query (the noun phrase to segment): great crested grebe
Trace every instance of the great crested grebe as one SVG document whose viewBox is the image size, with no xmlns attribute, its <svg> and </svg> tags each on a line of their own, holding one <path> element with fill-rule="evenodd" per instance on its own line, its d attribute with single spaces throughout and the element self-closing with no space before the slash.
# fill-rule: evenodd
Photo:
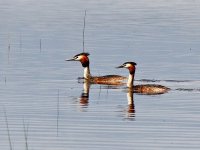
<svg viewBox="0 0 200 150">
<path fill-rule="evenodd" d="M 123 82 L 126 77 L 121 76 L 117 75 L 113 75 L 97 76 L 93 76 L 90 74 L 90 70 L 89 63 L 90 65 L 89 58 L 89 53 L 83 52 L 84 53 L 80 53 L 76 55 L 71 59 L 67 59 L 66 61 L 80 61 L 82 65 L 84 68 L 84 79 L 90 80 L 89 81 L 90 83 L 95 84 L 99 84 L 116 85 L 120 85 L 124 84 Z"/>
<path fill-rule="evenodd" d="M 125 62 L 125 63 L 117 67 L 118 68 L 127 68 L 129 70 L 129 74 L 127 83 L 127 87 L 133 90 L 133 92 L 137 93 L 148 94 L 162 94 L 168 92 L 170 89 L 167 87 L 161 85 L 153 84 L 136 85 L 136 86 L 133 85 L 135 72 L 136 68 L 136 65 L 138 65 L 134 62 Z"/>
</svg>

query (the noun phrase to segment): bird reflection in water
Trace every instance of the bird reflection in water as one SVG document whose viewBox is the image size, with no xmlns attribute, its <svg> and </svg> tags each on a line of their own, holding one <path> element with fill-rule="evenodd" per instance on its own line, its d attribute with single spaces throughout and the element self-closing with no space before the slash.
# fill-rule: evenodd
<svg viewBox="0 0 200 150">
<path fill-rule="evenodd" d="M 80 97 L 79 96 L 79 101 L 80 105 L 84 108 L 87 108 L 89 101 L 89 97 L 90 83 L 89 84 L 88 80 L 84 80 L 82 81 L 83 83 L 83 91 Z"/>
<path fill-rule="evenodd" d="M 127 94 L 128 106 L 128 111 L 126 112 L 128 112 L 130 117 L 135 117 L 135 108 L 133 96 L 133 91 L 129 89 L 128 90 Z"/>
<path fill-rule="evenodd" d="M 83 85 L 83 92 L 82 92 L 80 97 L 79 98 L 79 102 L 81 109 L 81 111 L 86 111 L 85 108 L 87 108 L 89 104 L 89 99 L 90 85 L 91 85 L 89 81 L 81 78 L 79 78 L 79 83 L 82 83 Z M 134 118 L 135 116 L 135 110 L 134 99 L 133 95 L 134 93 L 132 89 L 130 88 L 128 88 L 127 93 L 127 98 L 128 106 L 126 110 L 126 118 Z M 110 89 L 110 88 L 112 89 L 119 88 L 119 86 L 115 85 L 109 85 L 105 86 L 104 84 L 103 88 Z"/>
<path fill-rule="evenodd" d="M 124 118 L 132 120 L 133 119 L 134 120 L 135 115 L 135 111 L 134 98 L 134 94 L 132 89 L 128 88 L 127 92 L 127 96 L 128 108 L 126 110 L 126 116 L 125 114 L 126 117 Z"/>
</svg>

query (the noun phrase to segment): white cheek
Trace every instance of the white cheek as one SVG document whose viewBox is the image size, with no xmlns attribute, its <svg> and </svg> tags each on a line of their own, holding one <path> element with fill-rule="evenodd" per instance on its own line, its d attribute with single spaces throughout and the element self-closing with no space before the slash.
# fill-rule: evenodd
<svg viewBox="0 0 200 150">
<path fill-rule="evenodd" d="M 126 63 L 125 68 L 127 68 L 131 67 L 131 64 L 127 64 Z"/>
<path fill-rule="evenodd" d="M 81 60 L 83 56 L 79 56 L 75 59 L 79 61 Z"/>
</svg>

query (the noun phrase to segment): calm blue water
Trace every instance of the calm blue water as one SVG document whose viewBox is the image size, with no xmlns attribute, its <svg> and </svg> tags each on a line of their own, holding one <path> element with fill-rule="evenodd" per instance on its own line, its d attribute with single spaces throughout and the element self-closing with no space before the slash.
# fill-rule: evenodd
<svg viewBox="0 0 200 150">
<path fill-rule="evenodd" d="M 101 1 L 65 0 L 41 0 L 37 2 L 33 0 L 0 0 L 0 113 L 0 149 L 12 149 L 16 150 L 27 149 L 48 150 L 102 149 L 159 149 L 200 149 L 200 142 L 200 90 L 200 49 L 200 17 L 200 2 L 196 0 L 187 1 L 183 0 L 163 0 L 159 1 L 153 0 L 131 0 L 123 1 L 105 0 Z M 128 71 L 114 68 L 126 61 L 137 61 L 136 84 L 146 83 L 140 79 L 149 79 L 153 83 L 161 84 L 169 87 L 173 90 L 166 94 L 154 96 L 140 95 L 136 94 L 132 95 L 126 92 L 125 87 L 112 87 L 97 85 L 91 85 L 89 91 L 89 98 L 81 97 L 84 84 L 78 83 L 77 78 L 83 76 L 83 70 L 79 62 L 65 62 L 64 60 L 82 51 L 82 34 L 84 13 L 87 9 L 85 36 L 85 50 L 90 53 L 91 71 L 94 75 L 117 74 L 128 76 Z M 134 103 L 129 106 L 127 101 L 131 96 Z M 179 88 L 184 90 L 175 90 Z"/>
</svg>

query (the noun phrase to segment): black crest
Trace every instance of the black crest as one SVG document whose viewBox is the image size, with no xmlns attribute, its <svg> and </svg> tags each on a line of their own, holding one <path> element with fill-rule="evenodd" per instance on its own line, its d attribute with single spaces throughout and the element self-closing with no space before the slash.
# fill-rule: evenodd
<svg viewBox="0 0 200 150">
<path fill-rule="evenodd" d="M 126 62 L 122 65 L 130 64 L 134 66 L 138 65 L 134 62 Z"/>
<path fill-rule="evenodd" d="M 86 52 L 82 52 L 84 53 L 80 53 L 74 56 L 75 57 L 81 56 L 82 55 L 89 56 L 90 54 Z"/>
</svg>

